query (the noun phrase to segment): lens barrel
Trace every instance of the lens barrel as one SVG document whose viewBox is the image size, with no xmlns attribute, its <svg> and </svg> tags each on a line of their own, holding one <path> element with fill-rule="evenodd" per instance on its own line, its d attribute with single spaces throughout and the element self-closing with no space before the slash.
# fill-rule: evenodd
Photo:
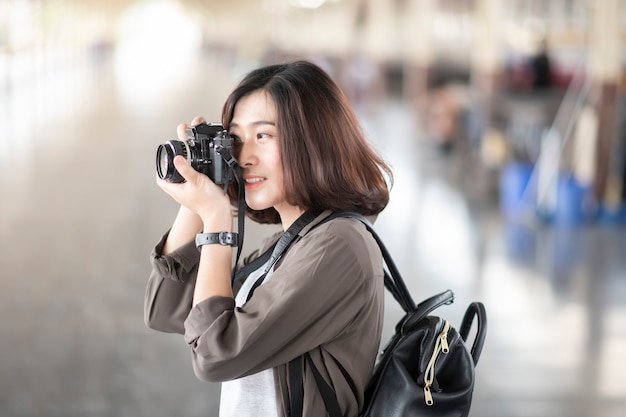
<svg viewBox="0 0 626 417">
<path fill-rule="evenodd" d="M 156 156 L 156 165 L 159 178 L 175 183 L 179 183 L 184 182 L 184 179 L 176 169 L 173 162 L 175 156 L 180 155 L 188 159 L 188 145 L 184 142 L 176 140 L 171 140 L 158 146 Z"/>
</svg>

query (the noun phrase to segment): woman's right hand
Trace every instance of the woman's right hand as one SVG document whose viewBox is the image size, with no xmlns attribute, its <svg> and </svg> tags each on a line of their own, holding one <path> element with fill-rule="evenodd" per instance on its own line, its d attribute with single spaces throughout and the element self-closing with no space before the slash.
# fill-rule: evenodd
<svg viewBox="0 0 626 417">
<path fill-rule="evenodd" d="M 174 166 L 186 181 L 182 183 L 171 183 L 156 177 L 157 185 L 182 206 L 180 210 L 168 238 L 163 252 L 167 253 L 195 238 L 195 234 L 202 229 L 208 232 L 232 231 L 232 209 L 228 195 L 224 193 L 223 187 L 217 185 L 207 176 L 197 171 L 181 156 L 177 156 L 174 160 Z M 181 123 L 177 128 L 178 138 L 182 141 L 186 140 L 185 133 L 189 126 Z M 205 123 L 205 119 L 201 117 L 195 117 L 190 126 L 195 126 L 201 123 Z"/>
<path fill-rule="evenodd" d="M 177 156 L 174 160 L 174 166 L 185 180 L 183 183 L 171 183 L 167 181 L 159 179 L 157 180 L 158 186 L 162 189 L 181 205 L 198 215 L 204 222 L 222 219 L 225 217 L 231 218 L 232 214 L 230 200 L 228 196 L 224 191 L 223 187 L 217 185 L 206 175 L 198 172 L 181 156 Z"/>
</svg>

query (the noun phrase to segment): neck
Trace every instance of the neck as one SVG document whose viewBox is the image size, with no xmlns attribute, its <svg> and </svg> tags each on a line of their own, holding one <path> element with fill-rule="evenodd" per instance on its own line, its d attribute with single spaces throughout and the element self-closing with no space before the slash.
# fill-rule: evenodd
<svg viewBox="0 0 626 417">
<path fill-rule="evenodd" d="M 287 230 L 304 212 L 305 211 L 296 206 L 289 206 L 288 208 L 284 208 L 280 209 L 276 208 L 279 213 L 283 230 Z"/>
</svg>

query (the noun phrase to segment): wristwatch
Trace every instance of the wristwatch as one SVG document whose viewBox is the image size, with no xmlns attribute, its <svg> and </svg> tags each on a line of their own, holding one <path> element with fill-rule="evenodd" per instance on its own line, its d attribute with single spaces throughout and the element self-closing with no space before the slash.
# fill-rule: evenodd
<svg viewBox="0 0 626 417">
<path fill-rule="evenodd" d="M 238 245 L 238 233 L 234 233 L 222 231 L 223 232 L 211 233 L 203 233 L 201 232 L 196 235 L 195 243 L 198 250 L 200 251 L 202 245 L 213 244 L 219 244 L 225 246 L 233 246 L 233 247 Z"/>
</svg>

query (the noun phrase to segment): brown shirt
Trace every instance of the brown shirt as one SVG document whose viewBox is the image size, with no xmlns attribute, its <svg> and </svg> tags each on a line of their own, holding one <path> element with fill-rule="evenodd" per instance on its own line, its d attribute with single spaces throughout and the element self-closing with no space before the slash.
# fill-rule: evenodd
<svg viewBox="0 0 626 417">
<path fill-rule="evenodd" d="M 160 255 L 166 235 L 152 252 L 153 270 L 149 280 L 145 301 L 145 318 L 148 326 L 158 330 L 183 334 L 192 351 L 192 362 L 195 373 L 201 379 L 215 382 L 229 380 L 273 368 L 279 402 L 278 407 L 279 415 L 286 416 L 288 407 L 287 362 L 309 351 L 316 366 L 335 391 L 344 416 L 356 416 L 363 405 L 363 392 L 370 378 L 381 338 L 384 295 L 382 257 L 375 240 L 359 220 L 347 218 L 337 218 L 316 227 L 331 212 L 325 212 L 302 230 L 296 240 L 276 265 L 271 279 L 257 289 L 251 299 L 242 308 L 235 308 L 234 298 L 214 296 L 191 308 L 192 298 L 199 256 L 193 242 L 166 256 Z M 304 366 L 304 417 L 325 415 L 325 408 L 310 369 Z M 265 242 L 259 253 L 276 241 L 279 235 L 274 235 Z M 256 257 L 256 252 L 243 263 L 248 263 Z"/>
</svg>

